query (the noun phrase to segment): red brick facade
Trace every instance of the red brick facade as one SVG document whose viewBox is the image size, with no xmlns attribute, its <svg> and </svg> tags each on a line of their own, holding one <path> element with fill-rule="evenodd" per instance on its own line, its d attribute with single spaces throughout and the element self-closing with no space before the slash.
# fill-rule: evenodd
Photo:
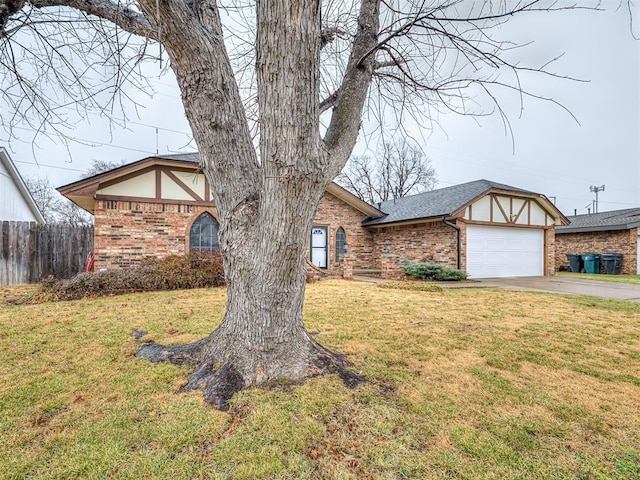
<svg viewBox="0 0 640 480">
<path fill-rule="evenodd" d="M 200 214 L 206 211 L 217 217 L 217 213 L 213 207 L 164 203 L 137 202 L 105 200 L 96 200 L 94 215 L 95 270 L 125 267 L 138 264 L 146 257 L 163 257 L 173 254 L 183 254 L 189 250 L 188 242 L 190 226 Z"/>
<path fill-rule="evenodd" d="M 457 268 L 456 230 L 440 222 L 432 222 L 374 228 L 375 262 L 380 264 L 383 255 L 387 253 L 406 258 L 413 261 L 422 261 L 426 259 L 446 265 L 452 268 Z"/>
<path fill-rule="evenodd" d="M 327 191 L 319 203 L 314 219 L 314 226 L 326 227 L 328 235 L 328 270 L 336 273 L 340 272 L 348 277 L 366 271 L 397 277 L 398 261 L 390 262 L 390 258 L 407 258 L 414 261 L 430 260 L 457 269 L 457 231 L 439 220 L 408 224 L 363 228 L 362 223 L 369 215 Z M 138 264 L 146 257 L 162 257 L 174 254 L 183 254 L 189 251 L 189 233 L 192 224 L 205 210 L 217 218 L 217 213 L 212 204 L 203 205 L 157 200 L 151 201 L 95 200 L 95 269 L 120 268 Z M 554 274 L 557 265 L 564 265 L 563 255 L 576 247 L 569 247 L 555 253 L 554 229 L 549 227 L 545 231 L 545 247 L 547 256 L 546 275 Z M 344 229 L 348 250 L 348 261 L 340 261 L 336 256 L 336 233 L 340 227 Z M 610 244 L 610 251 L 619 251 L 625 255 L 626 271 L 631 260 L 635 268 L 636 243 L 630 248 L 622 250 L 615 241 Z M 466 223 L 458 220 L 461 238 L 461 269 L 466 270 Z M 580 251 L 593 251 L 593 247 L 581 246 Z"/>
<path fill-rule="evenodd" d="M 339 262 L 336 256 L 336 251 L 335 247 L 337 230 L 342 227 L 345 232 L 349 256 L 353 258 L 352 268 L 356 270 L 363 269 L 380 268 L 374 263 L 378 253 L 374 251 L 374 239 L 373 232 L 364 228 L 360 225 L 368 216 L 326 191 L 321 200 L 314 218 L 314 226 L 328 226 L 329 250 L 328 255 L 329 259 L 328 264 L 332 270 L 340 268 Z"/>
<path fill-rule="evenodd" d="M 418 261 L 428 259 L 454 268 L 458 268 L 458 254 L 461 269 L 466 270 L 466 222 L 485 225 L 543 229 L 545 233 L 544 245 L 546 258 L 545 274 L 553 274 L 556 262 L 553 224 L 566 222 L 566 218 L 544 197 L 526 193 L 514 192 L 502 185 L 482 180 L 470 183 L 455 195 L 469 195 L 468 188 L 476 192 L 447 214 L 459 229 L 461 244 L 458 252 L 457 229 L 444 223 L 431 209 L 433 202 L 425 197 L 411 208 L 415 217 L 404 207 L 384 213 L 333 183 L 329 184 L 316 209 L 313 226 L 306 241 L 308 258 L 310 258 L 312 237 L 320 243 L 313 250 L 315 262 L 327 269 L 311 268 L 318 275 L 343 273 L 346 278 L 359 273 L 384 273 L 398 270 L 398 257 Z M 120 268 L 138 264 L 146 257 L 160 257 L 188 252 L 190 231 L 194 222 L 205 210 L 217 218 L 209 186 L 203 174 L 197 171 L 198 154 L 186 154 L 150 157 L 59 188 L 62 194 L 95 215 L 95 265 L 97 269 Z M 338 259 L 336 244 L 339 240 L 349 247 L 345 255 Z M 625 250 L 624 254 L 635 261 L 636 252 Z M 451 189 L 441 195 L 451 200 Z"/>
<path fill-rule="evenodd" d="M 556 242 L 555 228 L 549 228 L 545 230 L 544 238 L 545 244 L 545 256 L 546 260 L 545 271 L 545 275 L 553 275 L 557 270 L 555 258 L 556 258 L 557 240 Z"/>
<path fill-rule="evenodd" d="M 571 233 L 556 233 L 556 239 L 555 260 L 556 268 L 570 265 L 565 254 L 586 254 L 619 253 L 623 254 L 621 274 L 637 274 L 638 232 L 638 228 L 625 230 Z M 600 272 L 604 271 L 601 261 Z"/>
<path fill-rule="evenodd" d="M 328 262 L 330 271 L 342 271 L 346 266 L 336 258 L 336 232 L 341 226 L 344 230 L 349 248 L 348 276 L 363 270 L 385 272 L 389 267 L 389 256 L 407 258 L 414 261 L 430 260 L 457 269 L 457 233 L 455 229 L 438 221 L 382 227 L 363 228 L 361 224 L 368 216 L 327 191 L 320 202 L 314 220 L 314 225 L 327 227 L 329 243 Z M 162 257 L 174 254 L 183 254 L 189 251 L 188 239 L 191 225 L 199 215 L 206 211 L 218 218 L 214 206 L 206 206 L 164 203 L 105 200 L 97 200 L 95 206 L 95 261 L 96 269 L 120 268 L 138 264 L 146 257 Z M 563 255 L 575 247 L 570 247 L 555 255 L 554 229 L 546 229 L 545 244 L 547 255 L 546 275 L 553 274 L 557 265 L 564 265 Z M 458 222 L 461 232 L 461 269 L 466 269 L 466 223 Z M 615 244 L 611 244 L 611 251 L 621 251 L 625 256 L 624 265 L 629 263 L 632 253 L 629 249 L 622 251 Z M 581 251 L 593 250 L 585 246 Z"/>
<path fill-rule="evenodd" d="M 188 241 L 191 225 L 199 215 L 206 211 L 217 217 L 217 213 L 213 206 L 204 206 L 164 203 L 104 200 L 97 200 L 94 209 L 95 235 L 95 263 L 96 269 L 120 268 L 138 264 L 146 257 L 162 257 L 174 254 L 183 254 L 189 251 Z M 351 259 L 349 269 L 363 269 L 380 268 L 373 260 L 377 256 L 374 252 L 373 232 L 363 229 L 361 224 L 368 216 L 329 193 L 325 193 L 321 200 L 313 224 L 328 227 L 329 241 L 329 263 L 331 271 L 342 268 L 335 254 L 336 230 L 341 227 L 344 229 Z"/>
</svg>

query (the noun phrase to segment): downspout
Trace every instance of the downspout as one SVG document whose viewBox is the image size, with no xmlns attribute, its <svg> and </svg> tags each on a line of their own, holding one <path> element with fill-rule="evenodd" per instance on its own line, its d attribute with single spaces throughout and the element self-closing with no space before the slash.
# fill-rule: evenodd
<svg viewBox="0 0 640 480">
<path fill-rule="evenodd" d="M 442 222 L 446 225 L 456 230 L 457 234 L 457 269 L 460 270 L 461 268 L 461 231 L 460 227 L 453 223 L 452 223 L 446 219 L 446 215 L 442 215 Z"/>
</svg>

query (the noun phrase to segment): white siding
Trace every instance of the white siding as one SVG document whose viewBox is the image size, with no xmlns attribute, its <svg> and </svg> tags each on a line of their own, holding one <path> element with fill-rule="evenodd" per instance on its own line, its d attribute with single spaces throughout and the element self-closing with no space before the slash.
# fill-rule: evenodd
<svg viewBox="0 0 640 480">
<path fill-rule="evenodd" d="M 39 221 L 30 207 L 30 203 L 24 198 L 23 194 L 16 184 L 14 179 L 1 161 L 0 163 L 0 221 Z"/>
</svg>

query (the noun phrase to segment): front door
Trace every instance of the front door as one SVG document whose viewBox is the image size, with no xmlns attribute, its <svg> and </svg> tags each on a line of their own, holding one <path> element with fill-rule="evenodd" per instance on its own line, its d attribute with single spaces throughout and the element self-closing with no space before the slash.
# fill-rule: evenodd
<svg viewBox="0 0 640 480">
<path fill-rule="evenodd" d="M 324 226 L 313 226 L 311 230 L 311 260 L 314 265 L 320 268 L 327 269 L 328 249 L 328 227 Z"/>
</svg>

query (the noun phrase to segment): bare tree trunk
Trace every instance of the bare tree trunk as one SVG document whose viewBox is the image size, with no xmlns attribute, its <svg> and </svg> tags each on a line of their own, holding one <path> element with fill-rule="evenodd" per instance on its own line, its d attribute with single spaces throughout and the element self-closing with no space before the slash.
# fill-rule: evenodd
<svg viewBox="0 0 640 480">
<path fill-rule="evenodd" d="M 205 400 L 224 410 L 229 397 L 241 388 L 275 379 L 299 380 L 322 373 L 337 372 L 346 379 L 355 380 L 345 369 L 347 363 L 344 357 L 329 352 L 312 339 L 304 328 L 302 314 L 306 277 L 305 256 L 305 241 L 308 237 L 308 225 L 315 209 L 314 202 L 303 208 L 295 208 L 286 196 L 286 186 L 269 198 L 270 207 L 288 220 L 284 229 L 277 227 L 281 223 L 269 221 L 257 222 L 259 208 L 254 204 L 244 207 L 244 224 L 222 229 L 220 235 L 222 244 L 228 244 L 230 234 L 232 239 L 242 237 L 242 242 L 234 242 L 224 257 L 228 296 L 226 312 L 219 327 L 207 337 L 190 345 L 173 347 L 165 347 L 153 344 L 144 346 L 137 354 L 153 361 L 166 361 L 194 366 L 194 370 L 183 390 L 204 388 Z"/>
<path fill-rule="evenodd" d="M 353 380 L 345 371 L 346 360 L 320 346 L 305 332 L 302 316 L 306 277 L 305 254 L 312 220 L 319 201 L 335 170 L 328 165 L 332 158 L 324 146 L 319 131 L 318 68 L 320 45 L 320 1 L 291 2 L 284 0 L 258 1 L 257 73 L 260 114 L 260 163 L 256 158 L 238 92 L 224 48 L 216 39 L 222 36 L 220 20 L 214 10 L 200 11 L 199 20 L 192 26 L 181 24 L 164 25 L 165 43 L 183 93 L 185 109 L 195 135 L 220 216 L 220 239 L 228 292 L 227 309 L 220 326 L 207 337 L 191 345 L 168 347 L 152 344 L 144 347 L 137 353 L 152 360 L 191 364 L 194 369 L 184 390 L 204 388 L 206 401 L 225 409 L 227 399 L 240 388 L 274 379 L 298 380 L 321 373 L 336 371 Z M 189 10 L 184 3 L 176 3 L 173 20 L 177 9 Z M 190 20 L 188 12 L 183 15 L 186 23 Z"/>
</svg>

